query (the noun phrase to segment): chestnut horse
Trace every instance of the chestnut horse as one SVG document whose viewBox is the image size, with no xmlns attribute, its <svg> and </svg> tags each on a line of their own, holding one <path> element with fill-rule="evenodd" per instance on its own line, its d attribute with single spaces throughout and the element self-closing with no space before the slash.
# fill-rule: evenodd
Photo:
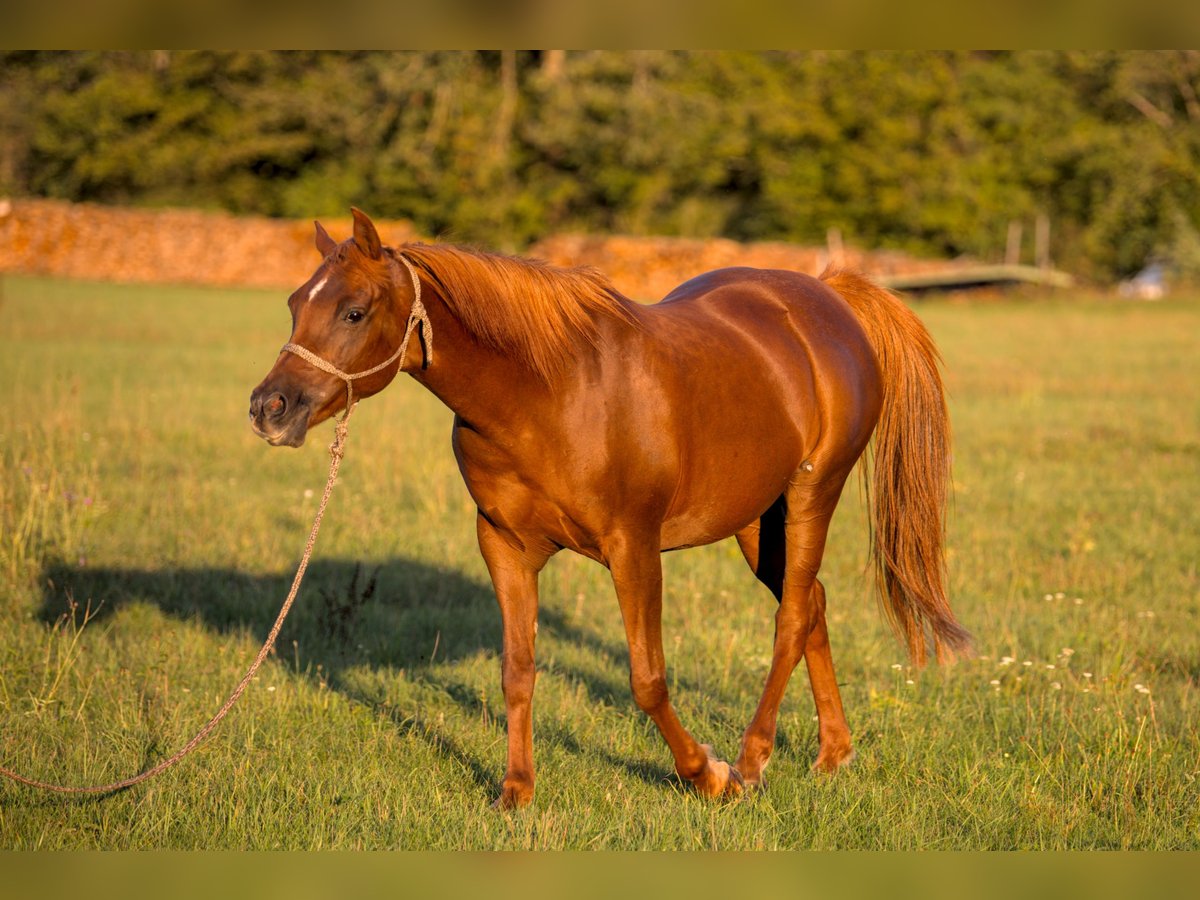
<svg viewBox="0 0 1200 900">
<path fill-rule="evenodd" d="M 422 322 L 404 356 L 352 383 L 357 398 L 378 393 L 402 370 L 439 397 L 455 413 L 451 443 L 477 511 L 478 542 L 493 582 L 503 621 L 502 685 L 507 714 L 507 765 L 497 806 L 525 805 L 533 796 L 532 703 L 539 572 L 554 553 L 567 547 L 610 568 L 627 635 L 632 695 L 666 738 L 678 773 L 706 797 L 759 785 L 774 745 L 777 713 L 793 668 L 805 659 L 819 720 L 818 770 L 832 772 L 854 756 L 827 640 L 825 591 L 818 576 L 830 520 L 847 477 L 874 433 L 874 473 L 868 474 L 873 557 L 886 612 L 917 664 L 923 664 L 930 636 L 939 659 L 969 648 L 969 635 L 956 621 L 945 596 L 942 545 L 949 454 L 948 422 L 935 348 L 924 326 L 900 300 L 860 275 L 837 271 L 818 278 L 786 271 L 730 268 L 699 275 L 650 307 L 626 300 L 601 274 L 445 245 L 383 246 L 370 218 L 354 209 L 353 237 L 337 244 L 317 222 L 316 243 L 323 262 L 288 301 L 294 323 L 289 344 L 251 396 L 251 427 L 271 444 L 301 446 L 309 429 L 345 408 L 348 389 L 335 373 L 367 371 L 395 354 L 412 316 Z M 685 729 L 669 702 L 661 630 L 661 552 L 719 541 L 733 535 L 752 570 L 778 600 L 773 656 L 764 691 L 733 767 L 717 758 Z"/>
</svg>

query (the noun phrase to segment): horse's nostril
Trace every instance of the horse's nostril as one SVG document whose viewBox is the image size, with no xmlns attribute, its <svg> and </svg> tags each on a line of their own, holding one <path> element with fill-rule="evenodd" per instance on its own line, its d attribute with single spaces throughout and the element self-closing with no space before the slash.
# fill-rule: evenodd
<svg viewBox="0 0 1200 900">
<path fill-rule="evenodd" d="M 282 415 L 286 408 L 286 401 L 282 395 L 278 393 L 273 393 L 266 401 L 263 407 L 264 411 L 268 416 L 275 417 Z"/>
</svg>

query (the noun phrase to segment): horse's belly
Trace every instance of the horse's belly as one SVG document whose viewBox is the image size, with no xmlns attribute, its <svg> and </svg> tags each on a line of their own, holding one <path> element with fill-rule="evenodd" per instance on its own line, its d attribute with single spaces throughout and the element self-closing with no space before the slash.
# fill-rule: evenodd
<svg viewBox="0 0 1200 900">
<path fill-rule="evenodd" d="M 803 440 L 792 428 L 780 427 L 768 434 L 743 433 L 736 439 L 718 441 L 703 454 L 686 458 L 680 484 L 662 527 L 661 548 L 667 550 L 702 545 L 729 537 L 758 519 L 783 492 L 803 460 Z"/>
</svg>

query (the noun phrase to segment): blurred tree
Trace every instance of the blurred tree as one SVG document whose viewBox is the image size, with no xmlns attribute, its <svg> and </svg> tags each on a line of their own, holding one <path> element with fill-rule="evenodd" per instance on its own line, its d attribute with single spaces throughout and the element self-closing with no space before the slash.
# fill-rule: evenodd
<svg viewBox="0 0 1200 900">
<path fill-rule="evenodd" d="M 341 215 L 352 202 L 382 216 L 410 218 L 423 232 L 515 250 L 554 230 L 822 241 L 831 227 L 855 243 L 929 253 L 1000 257 L 1010 221 L 1050 217 L 1055 262 L 1103 279 L 1129 274 L 1150 258 L 1188 256 L 1200 228 L 1200 51 L 967 53 L 963 52 L 309 52 L 0 52 L 0 192 L 114 203 L 189 205 L 286 216 Z"/>
</svg>

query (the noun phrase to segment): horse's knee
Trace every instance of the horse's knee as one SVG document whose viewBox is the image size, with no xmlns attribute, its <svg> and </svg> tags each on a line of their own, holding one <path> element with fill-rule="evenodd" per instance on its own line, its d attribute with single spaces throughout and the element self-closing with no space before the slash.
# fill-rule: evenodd
<svg viewBox="0 0 1200 900">
<path fill-rule="evenodd" d="M 507 703 L 529 703 L 532 698 L 535 675 L 535 668 L 532 659 L 527 658 L 523 659 L 517 658 L 511 659 L 506 656 L 502 661 L 502 688 Z"/>
<path fill-rule="evenodd" d="M 636 703 L 644 711 L 648 713 L 658 709 L 668 701 L 668 692 L 665 677 L 661 675 L 642 676 L 634 673 L 631 677 L 631 688 Z"/>
</svg>

